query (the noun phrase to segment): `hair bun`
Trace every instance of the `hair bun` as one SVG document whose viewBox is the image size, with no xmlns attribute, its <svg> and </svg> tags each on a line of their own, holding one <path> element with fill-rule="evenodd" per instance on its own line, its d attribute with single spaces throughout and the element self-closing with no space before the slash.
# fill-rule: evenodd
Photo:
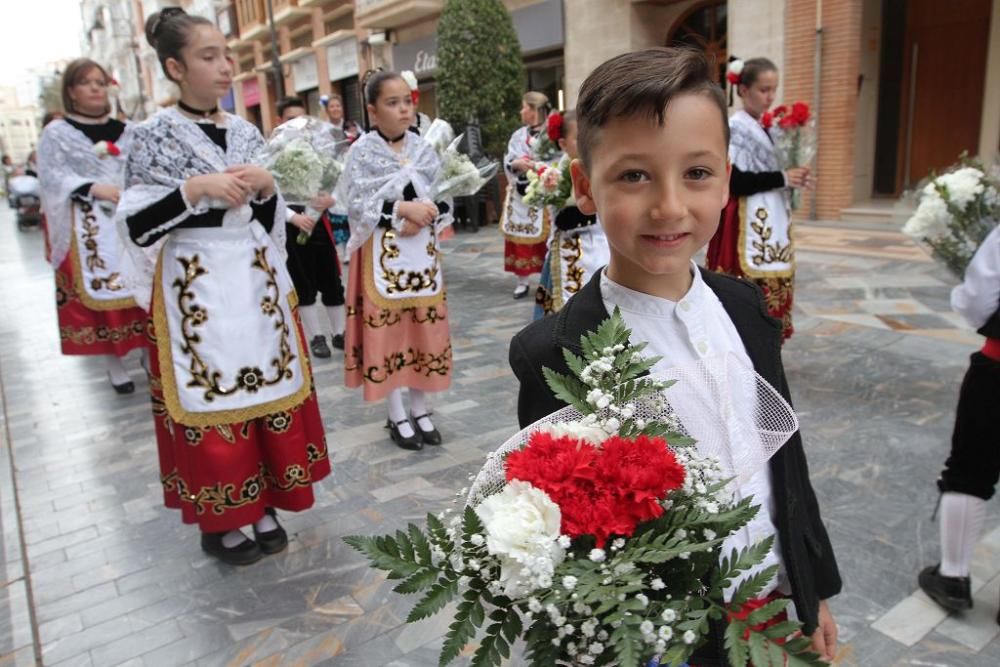
<svg viewBox="0 0 1000 667">
<path fill-rule="evenodd" d="M 172 6 L 163 8 L 163 9 L 150 15 L 146 21 L 145 30 L 146 40 L 156 50 L 158 41 L 163 29 L 164 25 L 176 16 L 186 15 L 185 11 L 182 7 Z"/>
</svg>

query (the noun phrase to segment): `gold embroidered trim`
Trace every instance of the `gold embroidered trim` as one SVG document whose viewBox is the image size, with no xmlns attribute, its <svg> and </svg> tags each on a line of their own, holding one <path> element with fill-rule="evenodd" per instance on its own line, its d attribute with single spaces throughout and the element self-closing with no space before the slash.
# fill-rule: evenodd
<svg viewBox="0 0 1000 667">
<path fill-rule="evenodd" d="M 115 344 L 122 342 L 134 336 L 142 336 L 144 329 L 144 323 L 140 321 L 134 321 L 133 323 L 111 328 L 105 326 L 76 328 L 72 327 L 60 327 L 60 339 L 80 345 L 91 345 L 97 343 L 109 342 Z"/>
<path fill-rule="evenodd" d="M 373 256 L 373 247 L 376 237 L 380 237 L 381 250 L 380 263 L 384 279 L 392 283 L 389 287 L 390 291 L 413 291 L 421 288 L 412 286 L 407 282 L 397 283 L 405 273 L 419 281 L 422 286 L 426 278 L 423 274 L 415 272 L 391 272 L 385 265 L 385 259 L 398 256 L 398 247 L 390 243 L 395 237 L 395 232 L 390 230 L 377 229 L 362 247 L 364 284 L 366 296 L 381 309 L 392 310 L 435 306 L 445 302 L 446 290 L 442 287 L 438 293 L 425 296 L 417 296 L 395 299 L 386 297 L 380 293 L 375 284 L 375 270 Z M 432 240 L 427 247 L 429 255 L 433 251 L 434 261 L 433 268 L 436 273 L 439 268 L 440 256 L 436 244 L 436 232 L 432 232 Z M 438 284 L 431 278 L 435 289 Z"/>
<path fill-rule="evenodd" d="M 187 484 L 176 469 L 161 477 L 161 484 L 166 491 L 176 491 L 181 500 L 193 504 L 196 514 L 200 516 L 210 511 L 219 517 L 228 510 L 236 509 L 257 501 L 265 491 L 272 488 L 278 491 L 287 492 L 296 488 L 309 486 L 313 483 L 311 469 L 314 464 L 326 459 L 328 455 L 327 450 L 308 442 L 307 447 L 307 468 L 300 464 L 291 464 L 283 470 L 280 481 L 263 463 L 259 464 L 258 473 L 244 480 L 238 492 L 235 483 L 218 483 L 213 486 L 200 488 L 197 494 L 191 493 Z"/>
<path fill-rule="evenodd" d="M 790 277 L 794 274 L 795 264 L 793 249 L 791 241 L 784 246 L 779 243 L 768 243 L 774 229 L 766 224 L 768 213 L 764 207 L 758 207 L 754 214 L 754 221 L 747 218 L 747 197 L 740 197 L 738 217 L 739 226 L 738 253 L 741 270 L 745 276 L 755 278 Z M 756 234 L 756 240 L 751 243 L 756 251 L 749 261 L 746 255 L 746 242 L 748 233 Z M 769 270 L 760 266 L 771 262 L 786 262 L 790 264 L 789 269 Z"/>
<path fill-rule="evenodd" d="M 163 251 L 157 261 L 154 285 L 153 316 L 165 406 L 170 417 L 177 423 L 193 426 L 212 426 L 247 421 L 292 408 L 303 402 L 310 395 L 312 384 L 308 364 L 303 353 L 305 343 L 297 327 L 291 326 L 285 321 L 283 310 L 276 305 L 280 296 L 275 277 L 276 273 L 266 260 L 263 249 L 257 249 L 252 266 L 267 273 L 269 293 L 263 297 L 261 306 L 266 315 L 271 308 L 272 315 L 281 314 L 275 326 L 282 330 L 281 359 L 271 360 L 278 373 L 269 382 L 257 368 L 244 368 L 239 371 L 236 385 L 227 390 L 217 386 L 222 373 L 210 370 L 197 354 L 193 344 L 201 341 L 198 333 L 189 331 L 188 326 L 199 326 L 208 320 L 208 313 L 192 302 L 194 294 L 188 289 L 195 279 L 207 272 L 198 262 L 197 254 L 189 260 L 179 258 L 185 269 L 185 278 L 174 281 L 174 287 L 179 287 L 178 304 L 183 317 L 181 325 L 184 342 L 182 350 L 192 356 L 191 367 L 192 379 L 187 385 L 206 387 L 206 400 L 213 400 L 214 395 L 228 395 L 241 388 L 253 393 L 260 387 L 252 388 L 247 376 L 254 374 L 253 380 L 273 384 L 292 377 L 291 362 L 298 356 L 302 381 L 301 388 L 288 396 L 248 407 L 204 412 L 189 412 L 181 406 L 174 370 L 172 350 L 162 282 Z M 294 329 L 299 351 L 298 355 L 294 354 L 288 341 L 290 329 Z M 292 291 L 288 296 L 289 309 L 294 312 L 297 305 L 296 293 Z M 199 311 L 205 317 L 198 317 Z"/>
<path fill-rule="evenodd" d="M 71 235 L 69 252 L 73 275 L 74 286 L 81 302 L 89 309 L 101 311 L 125 309 L 138 306 L 133 298 L 127 296 L 104 300 L 95 299 L 89 294 L 83 281 L 83 273 L 81 263 L 81 255 L 77 240 L 76 226 L 77 222 L 76 211 L 78 206 L 83 212 L 83 217 L 80 223 L 85 240 L 85 247 L 88 253 L 86 259 L 88 269 L 92 272 L 106 268 L 105 262 L 99 257 L 96 236 L 99 230 L 90 203 L 78 202 L 71 207 Z M 105 277 L 95 277 L 91 286 L 95 291 L 104 289 L 114 292 L 124 290 L 119 273 L 114 272 Z"/>
<path fill-rule="evenodd" d="M 547 242 L 551 224 L 549 207 L 545 206 L 541 207 L 542 223 L 540 229 L 533 221 L 538 217 L 539 207 L 535 206 L 528 206 L 528 217 L 533 222 L 525 223 L 518 223 L 511 220 L 513 216 L 513 186 L 508 185 L 503 217 L 500 226 L 506 240 L 516 244 L 531 245 Z"/>
</svg>

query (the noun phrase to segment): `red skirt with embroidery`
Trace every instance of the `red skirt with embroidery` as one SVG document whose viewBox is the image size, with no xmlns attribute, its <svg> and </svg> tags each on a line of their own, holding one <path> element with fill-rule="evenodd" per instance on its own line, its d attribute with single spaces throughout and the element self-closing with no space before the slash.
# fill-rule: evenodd
<svg viewBox="0 0 1000 667">
<path fill-rule="evenodd" d="M 769 314 L 782 322 L 783 332 L 783 339 L 787 340 L 794 332 L 792 317 L 794 276 L 778 277 L 754 278 L 746 276 L 742 269 L 739 256 L 740 221 L 739 216 L 739 199 L 732 196 L 722 212 L 719 226 L 707 249 L 706 265 L 709 270 L 747 279 L 759 285 L 763 291 Z"/>
<path fill-rule="evenodd" d="M 191 426 L 173 421 L 167 413 L 162 387 L 155 331 L 150 319 L 149 328 L 151 396 L 165 506 L 181 510 L 183 523 L 197 524 L 202 532 L 227 532 L 255 522 L 263 517 L 266 507 L 289 511 L 302 511 L 314 505 L 313 484 L 325 478 L 331 471 L 323 425 L 314 388 L 306 400 L 290 409 L 247 421 L 209 426 Z M 296 325 L 302 342 L 301 324 L 296 313 Z"/>
<path fill-rule="evenodd" d="M 505 271 L 523 277 L 541 273 L 544 263 L 548 248 L 547 242 L 543 241 L 537 244 L 529 244 L 515 243 L 506 239 L 504 248 L 505 266 Z"/>
<path fill-rule="evenodd" d="M 74 277 L 74 270 L 70 255 L 67 256 L 55 271 L 57 315 L 62 352 L 66 355 L 110 355 L 123 356 L 131 350 L 143 347 L 146 340 L 145 329 L 148 316 L 144 310 L 135 306 L 112 310 L 94 310 L 85 305 Z"/>
</svg>

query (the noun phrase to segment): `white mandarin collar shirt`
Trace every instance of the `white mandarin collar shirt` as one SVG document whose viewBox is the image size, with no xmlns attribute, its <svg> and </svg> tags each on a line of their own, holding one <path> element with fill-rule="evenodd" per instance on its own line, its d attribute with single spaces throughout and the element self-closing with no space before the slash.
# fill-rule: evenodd
<svg viewBox="0 0 1000 667">
<path fill-rule="evenodd" d="M 706 285 L 696 264 L 692 263 L 692 285 L 683 298 L 676 302 L 633 290 L 612 281 L 603 270 L 600 281 L 602 299 L 609 314 L 617 307 L 631 332 L 631 343 L 647 342 L 647 356 L 662 356 L 652 372 L 664 371 L 672 367 L 696 362 L 707 357 L 720 357 L 733 353 L 743 364 L 753 367 L 738 331 L 715 293 Z M 761 563 L 734 582 L 726 592 L 727 599 L 739 582 L 772 565 L 779 565 L 778 575 L 760 592 L 762 597 L 777 589 L 789 593 L 774 521 L 775 505 L 772 490 L 772 478 L 769 466 L 765 466 L 737 488 L 737 499 L 752 495 L 760 509 L 757 515 L 745 528 L 730 536 L 723 544 L 722 553 L 727 556 L 734 549 L 743 549 L 769 536 L 775 537 L 774 547 Z M 671 391 L 684 391 L 679 383 L 667 391 L 668 399 Z"/>
</svg>

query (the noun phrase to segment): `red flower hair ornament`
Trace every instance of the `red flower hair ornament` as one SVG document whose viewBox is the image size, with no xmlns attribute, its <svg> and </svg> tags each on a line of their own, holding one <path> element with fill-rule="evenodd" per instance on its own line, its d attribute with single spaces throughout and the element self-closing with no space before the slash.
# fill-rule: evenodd
<svg viewBox="0 0 1000 667">
<path fill-rule="evenodd" d="M 554 143 L 558 143 L 559 139 L 563 138 L 563 126 L 564 120 L 562 114 L 558 112 L 553 112 L 548 116 L 547 121 L 546 132 L 549 139 Z"/>
</svg>

